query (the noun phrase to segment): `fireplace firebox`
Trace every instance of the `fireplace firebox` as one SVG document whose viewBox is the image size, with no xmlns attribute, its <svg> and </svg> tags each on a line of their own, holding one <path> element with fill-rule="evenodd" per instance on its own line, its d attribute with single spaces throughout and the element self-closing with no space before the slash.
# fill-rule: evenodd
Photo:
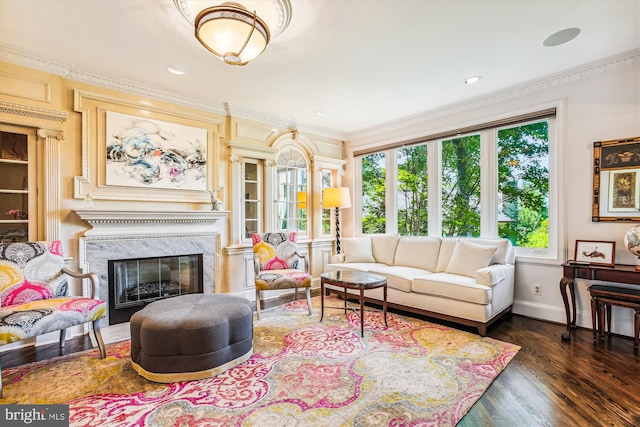
<svg viewBox="0 0 640 427">
<path fill-rule="evenodd" d="M 184 255 L 115 260 L 108 260 L 109 304 L 109 324 L 112 325 L 129 321 L 132 314 L 141 309 L 146 305 L 156 300 L 187 294 L 203 292 L 203 269 L 202 254 Z"/>
</svg>

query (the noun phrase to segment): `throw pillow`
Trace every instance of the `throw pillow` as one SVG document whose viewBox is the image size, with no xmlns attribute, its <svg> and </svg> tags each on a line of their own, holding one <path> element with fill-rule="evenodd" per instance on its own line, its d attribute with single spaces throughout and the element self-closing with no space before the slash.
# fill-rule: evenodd
<svg viewBox="0 0 640 427">
<path fill-rule="evenodd" d="M 477 270 L 488 266 L 497 249 L 497 246 L 489 246 L 479 245 L 463 241 L 458 241 L 453 251 L 453 253 L 446 269 L 446 273 L 464 275 L 475 279 L 475 274 Z"/>
<path fill-rule="evenodd" d="M 349 263 L 364 262 L 376 262 L 373 256 L 371 236 L 364 236 L 366 237 L 352 238 L 348 238 L 342 239 L 342 244 L 344 248 L 345 262 Z"/>
</svg>

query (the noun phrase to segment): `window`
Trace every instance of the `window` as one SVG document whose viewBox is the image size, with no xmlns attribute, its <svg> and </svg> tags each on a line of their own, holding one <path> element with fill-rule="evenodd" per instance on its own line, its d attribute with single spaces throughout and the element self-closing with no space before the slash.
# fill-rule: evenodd
<svg viewBox="0 0 640 427">
<path fill-rule="evenodd" d="M 331 226 L 331 208 L 322 208 L 321 213 L 321 235 L 332 235 Z M 333 187 L 333 174 L 331 170 L 322 169 L 321 174 L 321 188 L 323 189 Z"/>
<path fill-rule="evenodd" d="M 507 238 L 516 246 L 532 248 L 547 248 L 549 241 L 549 178 L 548 121 L 534 123 L 500 130 L 497 134 L 498 154 L 498 233 L 500 237 Z"/>
<path fill-rule="evenodd" d="M 428 192 L 427 144 L 423 144 L 396 150 L 397 168 L 397 181 L 396 192 L 398 233 L 402 235 L 428 235 Z"/>
<path fill-rule="evenodd" d="M 385 163 L 386 157 L 385 153 L 376 153 L 365 156 L 361 158 L 361 181 L 362 185 L 361 198 L 362 220 L 362 232 L 366 234 L 384 233 L 386 228 L 386 206 L 385 202 L 386 192 L 386 168 Z"/>
<path fill-rule="evenodd" d="M 480 231 L 480 134 L 475 134 L 442 141 L 442 182 L 441 189 L 442 211 L 442 236 L 466 236 L 479 237 Z"/>
<path fill-rule="evenodd" d="M 299 234 L 304 235 L 308 233 L 307 209 L 308 184 L 307 182 L 307 161 L 303 154 L 296 147 L 288 147 L 277 156 L 277 202 L 276 200 L 277 211 L 276 216 L 278 229 L 282 231 L 290 231 L 297 230 Z"/>
<path fill-rule="evenodd" d="M 354 154 L 360 161 L 361 205 L 362 209 L 361 228 L 363 234 L 394 232 L 403 235 L 467 236 L 508 238 L 516 248 L 517 255 L 556 256 L 558 225 L 554 223 L 555 193 L 550 191 L 556 181 L 551 154 L 554 146 L 555 112 L 554 108 L 521 117 L 478 126 L 474 129 L 466 128 L 464 132 L 455 131 L 423 139 L 389 145 L 379 152 L 369 150 Z"/>
</svg>

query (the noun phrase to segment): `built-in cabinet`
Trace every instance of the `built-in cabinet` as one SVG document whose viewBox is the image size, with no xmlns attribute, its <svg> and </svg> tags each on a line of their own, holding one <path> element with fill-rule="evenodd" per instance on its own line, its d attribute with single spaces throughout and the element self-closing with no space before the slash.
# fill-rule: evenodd
<svg viewBox="0 0 640 427">
<path fill-rule="evenodd" d="M 35 144 L 36 138 L 35 131 L 25 128 L 6 125 L 0 125 L 0 242 L 22 242 L 35 239 L 37 235 L 36 210 L 36 166 Z"/>
<path fill-rule="evenodd" d="M 262 226 L 262 194 L 263 178 L 262 165 L 260 161 L 256 159 L 243 159 L 242 163 L 242 179 L 241 186 L 243 190 L 242 217 L 242 222 L 244 225 L 244 240 L 249 241 L 253 233 L 261 233 L 263 229 Z"/>
</svg>

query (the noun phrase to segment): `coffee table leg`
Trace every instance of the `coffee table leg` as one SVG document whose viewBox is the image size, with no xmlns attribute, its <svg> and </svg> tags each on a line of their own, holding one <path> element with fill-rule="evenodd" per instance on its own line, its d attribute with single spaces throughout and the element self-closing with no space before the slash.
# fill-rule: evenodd
<svg viewBox="0 0 640 427">
<path fill-rule="evenodd" d="M 361 333 L 361 337 L 364 337 L 364 288 L 361 287 L 360 290 L 360 298 L 359 296 L 360 302 L 360 313 Z"/>
<path fill-rule="evenodd" d="M 322 322 L 324 313 L 324 294 L 325 292 L 324 287 L 324 283 L 321 278 L 321 315 L 320 322 Z"/>
<path fill-rule="evenodd" d="M 387 285 L 385 284 L 383 288 L 383 309 L 385 325 L 388 329 L 387 316 Z"/>
<path fill-rule="evenodd" d="M 347 312 L 347 287 L 343 288 L 343 293 L 344 309 L 344 313 L 346 316 Z"/>
</svg>

